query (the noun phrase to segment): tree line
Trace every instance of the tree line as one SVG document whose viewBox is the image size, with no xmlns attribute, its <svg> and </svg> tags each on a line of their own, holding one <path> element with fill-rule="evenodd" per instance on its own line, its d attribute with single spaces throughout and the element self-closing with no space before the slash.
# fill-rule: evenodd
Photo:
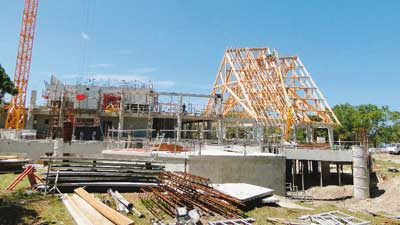
<svg viewBox="0 0 400 225">
<path fill-rule="evenodd" d="M 347 103 L 345 104 L 341 104 L 335 105 L 332 109 L 338 118 L 342 125 L 334 128 L 335 140 L 348 141 L 360 141 L 360 132 L 365 131 L 370 145 L 374 147 L 379 147 L 379 144 L 400 142 L 400 112 L 392 110 L 387 106 L 380 107 L 373 104 L 364 104 L 356 106 Z"/>
</svg>

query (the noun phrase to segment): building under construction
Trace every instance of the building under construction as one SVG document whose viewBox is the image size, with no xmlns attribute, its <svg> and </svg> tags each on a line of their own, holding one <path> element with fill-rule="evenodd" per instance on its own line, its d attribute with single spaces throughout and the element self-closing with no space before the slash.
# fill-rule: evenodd
<svg viewBox="0 0 400 225">
<path fill-rule="evenodd" d="M 65 84 L 52 74 L 50 82 L 46 82 L 41 96 L 47 104 L 36 105 L 36 91 L 32 91 L 30 104 L 27 117 L 26 128 L 36 130 L 36 139 L 61 137 L 62 129 L 66 122 L 72 126 L 74 139 L 83 140 L 102 140 L 106 137 L 131 138 L 137 137 L 150 139 L 162 134 L 168 138 L 173 138 L 177 140 L 198 138 L 207 139 L 215 139 L 222 143 L 227 139 L 247 138 L 262 143 L 267 142 L 268 137 L 275 135 L 281 137 L 280 141 L 297 141 L 296 134 L 297 129 L 304 129 L 307 134 L 307 143 L 316 142 L 313 132 L 314 129 L 327 129 L 329 144 L 333 143 L 332 127 L 340 124 L 330 107 L 298 56 L 279 56 L 276 50 L 272 51 L 268 48 L 238 48 L 225 51 L 215 82 L 209 95 L 192 93 L 166 92 L 158 92 L 152 85 L 135 82 L 117 81 L 100 82 L 93 80 L 87 84 Z"/>
<path fill-rule="evenodd" d="M 151 85 L 136 82 L 116 81 L 98 81 L 92 80 L 86 84 L 67 84 L 53 76 L 46 84 L 41 96 L 46 102 L 41 105 L 36 104 L 36 92 L 32 92 L 30 104 L 26 117 L 26 130 L 21 130 L 11 135 L 9 129 L 1 130 L 0 134 L 5 141 L 0 142 L 2 151 L 25 152 L 29 149 L 30 158 L 37 159 L 53 149 L 52 139 L 63 138 L 73 145 L 64 146 L 64 152 L 85 155 L 90 154 L 103 155 L 108 157 L 157 158 L 163 154 L 163 161 L 176 169 L 208 177 L 215 181 L 224 182 L 247 182 L 266 187 L 273 187 L 279 194 L 285 191 L 285 182 L 290 182 L 292 187 L 299 186 L 304 190 L 309 174 L 320 174 L 320 185 L 329 180 L 326 175 L 330 173 L 330 165 L 336 165 L 338 183 L 342 184 L 343 165 L 352 164 L 352 151 L 334 151 L 343 148 L 340 143 L 336 146 L 333 139 L 333 128 L 340 123 L 298 56 L 280 56 L 277 51 L 267 48 L 237 48 L 226 50 L 209 94 L 170 92 L 160 92 Z M 28 142 L 9 139 L 28 138 L 33 139 L 47 139 L 44 141 Z M 241 171 L 241 176 L 237 178 L 234 171 Z M 318 129 L 325 130 L 317 134 Z M 299 131 L 303 134 L 300 140 Z M 266 176 L 270 179 L 259 179 Z"/>
</svg>

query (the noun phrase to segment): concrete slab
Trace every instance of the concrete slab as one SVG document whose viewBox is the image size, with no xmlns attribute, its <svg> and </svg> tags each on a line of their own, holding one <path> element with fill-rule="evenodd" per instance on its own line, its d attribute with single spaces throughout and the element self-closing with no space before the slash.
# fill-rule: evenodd
<svg viewBox="0 0 400 225">
<path fill-rule="evenodd" d="M 302 160 L 322 161 L 333 162 L 348 162 L 348 163 L 352 162 L 352 151 L 350 150 L 343 151 L 339 150 L 328 150 L 306 149 L 283 149 L 282 155 L 286 157 L 287 159 Z"/>
<path fill-rule="evenodd" d="M 217 190 L 223 193 L 238 199 L 245 203 L 246 202 L 262 198 L 273 195 L 274 191 L 274 190 L 267 188 L 245 183 L 225 183 L 221 184 L 215 184 L 211 185 Z"/>
</svg>

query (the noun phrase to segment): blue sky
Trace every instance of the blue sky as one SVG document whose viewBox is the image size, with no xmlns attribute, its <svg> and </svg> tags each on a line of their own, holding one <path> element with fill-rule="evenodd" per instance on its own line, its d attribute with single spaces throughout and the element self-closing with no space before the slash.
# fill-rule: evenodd
<svg viewBox="0 0 400 225">
<path fill-rule="evenodd" d="M 227 47 L 267 47 L 276 48 L 282 55 L 295 54 L 300 56 L 303 62 L 331 105 L 348 102 L 355 104 L 372 103 L 382 105 L 388 105 L 393 109 L 400 110 L 399 92 L 400 80 L 398 69 L 400 46 L 400 1 L 393 1 L 283 1 L 193 0 L 117 0 L 113 1 L 95 0 L 40 0 L 31 70 L 30 89 L 43 90 L 43 81 L 54 74 L 68 81 L 84 80 L 91 76 L 102 78 L 108 77 L 136 79 L 144 81 L 153 80 L 156 86 L 163 90 L 204 93 L 209 93 L 224 51 Z M 14 72 L 23 5 L 23 0 L 1 0 L 0 26 L 2 30 L 0 37 L 0 62 L 12 77 Z"/>
</svg>

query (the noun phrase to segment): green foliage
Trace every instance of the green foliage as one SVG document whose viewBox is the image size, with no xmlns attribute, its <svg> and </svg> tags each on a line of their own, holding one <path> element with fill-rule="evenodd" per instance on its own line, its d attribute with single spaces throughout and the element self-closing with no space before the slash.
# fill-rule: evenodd
<svg viewBox="0 0 400 225">
<path fill-rule="evenodd" d="M 382 143 L 400 142 L 400 112 L 394 111 L 390 111 L 389 107 L 385 106 L 381 107 L 371 104 L 366 104 L 357 106 L 353 106 L 347 103 L 345 104 L 336 105 L 333 110 L 342 124 L 342 126 L 335 128 L 335 138 L 344 141 L 359 141 L 359 135 L 362 130 L 366 130 L 370 144 L 371 144 L 375 147 Z"/>
<path fill-rule="evenodd" d="M 12 95 L 16 95 L 18 92 L 17 88 L 15 87 L 14 83 L 10 78 L 3 67 L 0 64 L 0 97 L 3 97 L 5 93 L 11 94 Z"/>
</svg>

